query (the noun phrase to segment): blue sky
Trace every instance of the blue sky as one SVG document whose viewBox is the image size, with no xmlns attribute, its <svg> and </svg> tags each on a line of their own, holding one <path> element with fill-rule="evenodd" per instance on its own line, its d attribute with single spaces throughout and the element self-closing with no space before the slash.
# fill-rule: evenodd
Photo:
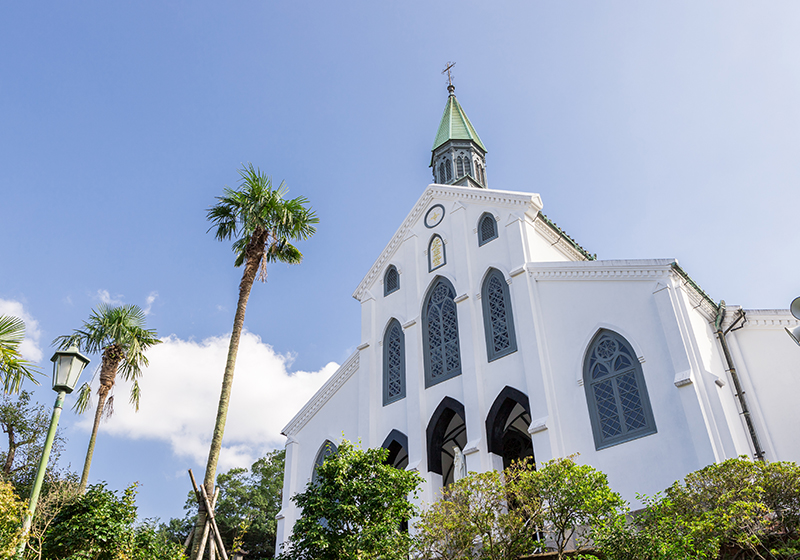
<svg viewBox="0 0 800 560">
<path fill-rule="evenodd" d="M 3 3 L 0 7 L 0 246 L 0 309 L 23 313 L 30 325 L 29 356 L 49 366 L 50 340 L 77 327 L 101 300 L 148 306 L 148 325 L 167 339 L 147 376 L 140 414 L 131 413 L 121 386 L 114 418 L 101 429 L 90 479 L 120 488 L 139 480 L 141 514 L 166 518 L 179 514 L 189 487 L 185 468 L 202 472 L 222 369 L 216 365 L 231 325 L 240 275 L 229 247 L 206 233 L 205 210 L 226 185 L 236 185 L 240 164 L 251 162 L 311 201 L 321 220 L 316 237 L 300 245 L 306 257 L 302 266 L 271 266 L 268 283 L 254 287 L 245 324 L 250 333 L 237 372 L 226 466 L 245 462 L 282 442 L 277 432 L 304 400 L 360 342 L 360 305 L 349 296 L 430 181 L 430 149 L 447 95 L 441 69 L 453 59 L 458 97 L 486 146 L 489 187 L 541 193 L 546 214 L 600 259 L 674 257 L 712 297 L 749 308 L 785 308 L 800 291 L 800 262 L 796 252 L 800 190 L 800 6 L 795 2 L 459 2 L 241 2 Z M 64 459 L 79 470 L 88 439 L 87 422 L 66 411 L 62 423 L 69 442 Z M 46 386 L 36 397 L 50 405 L 54 396 Z"/>
</svg>

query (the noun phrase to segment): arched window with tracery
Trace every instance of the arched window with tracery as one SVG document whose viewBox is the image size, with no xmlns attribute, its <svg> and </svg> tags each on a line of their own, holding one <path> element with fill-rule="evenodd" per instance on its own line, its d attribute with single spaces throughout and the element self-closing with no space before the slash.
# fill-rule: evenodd
<svg viewBox="0 0 800 560">
<path fill-rule="evenodd" d="M 463 158 L 460 156 L 458 156 L 456 161 L 457 175 L 455 176 L 460 177 L 464 175 L 464 173 Z"/>
<path fill-rule="evenodd" d="M 479 221 L 478 230 L 478 235 L 479 247 L 498 237 L 498 230 L 496 221 L 493 215 L 487 212 L 483 214 Z"/>
<path fill-rule="evenodd" d="M 492 361 L 517 351 L 512 309 L 507 282 L 501 272 L 495 269 L 491 269 L 484 279 L 481 293 L 486 341 L 487 347 L 488 361 Z"/>
<path fill-rule="evenodd" d="M 405 397 L 405 358 L 404 335 L 401 325 L 396 319 L 392 319 L 386 329 L 383 340 L 383 406 L 388 405 Z"/>
<path fill-rule="evenodd" d="M 450 182 L 452 179 L 452 172 L 453 170 L 452 163 L 448 158 L 446 161 L 445 159 L 445 164 L 446 182 Z"/>
<path fill-rule="evenodd" d="M 460 354 L 456 305 L 454 301 L 455 291 L 449 281 L 443 278 L 438 278 L 429 291 L 423 305 L 423 339 L 425 374 L 425 385 L 429 387 L 445 380 L 461 374 Z"/>
<path fill-rule="evenodd" d="M 384 278 L 384 297 L 394 292 L 399 290 L 400 285 L 399 278 L 399 274 L 396 267 L 394 265 L 390 265 L 387 269 Z"/>
<path fill-rule="evenodd" d="M 469 157 L 465 157 L 464 160 L 464 174 L 467 175 L 471 175 L 471 165 Z"/>
<path fill-rule="evenodd" d="M 597 334 L 590 345 L 584 363 L 584 384 L 596 448 L 600 449 L 655 433 L 656 428 L 641 365 L 630 345 L 625 338 L 613 331 L 602 329 Z"/>
<path fill-rule="evenodd" d="M 444 184 L 447 182 L 445 168 L 445 163 L 444 161 L 440 163 L 439 168 L 439 180 L 440 184 Z"/>
</svg>

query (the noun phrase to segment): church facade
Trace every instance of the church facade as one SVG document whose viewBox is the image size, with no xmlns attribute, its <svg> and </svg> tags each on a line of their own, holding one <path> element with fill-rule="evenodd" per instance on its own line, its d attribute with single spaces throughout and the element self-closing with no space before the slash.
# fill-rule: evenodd
<svg viewBox="0 0 800 560">
<path fill-rule="evenodd" d="M 533 456 L 537 464 L 576 453 L 578 460 L 605 472 L 613 489 L 635 505 L 635 493 L 653 494 L 698 468 L 741 455 L 773 461 L 800 461 L 799 414 L 795 401 L 800 391 L 800 351 L 783 329 L 799 325 L 787 310 L 744 310 L 712 300 L 673 259 L 597 260 L 544 215 L 539 194 L 489 189 L 486 176 L 486 150 L 451 88 L 430 162 L 434 178 L 352 295 L 361 305 L 361 341 L 356 351 L 282 430 L 287 439 L 282 511 L 278 515 L 278 551 L 289 536 L 300 513 L 290 499 L 313 479 L 315 469 L 344 437 L 368 447 L 385 446 L 393 466 L 416 470 L 425 478 L 420 501 L 431 504 L 443 486 L 451 482 L 463 461 L 470 472 L 500 469 L 518 457 Z"/>
</svg>

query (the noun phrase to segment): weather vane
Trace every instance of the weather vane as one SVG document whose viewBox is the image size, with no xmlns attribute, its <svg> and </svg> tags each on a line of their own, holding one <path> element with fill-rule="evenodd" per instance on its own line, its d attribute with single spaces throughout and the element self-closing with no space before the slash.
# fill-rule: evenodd
<svg viewBox="0 0 800 560">
<path fill-rule="evenodd" d="M 448 79 L 448 91 L 453 91 L 454 87 L 452 82 L 452 78 L 451 69 L 455 66 L 456 62 L 449 62 L 448 60 L 446 68 L 442 71 L 442 75 L 443 74 L 447 73 Z"/>
</svg>

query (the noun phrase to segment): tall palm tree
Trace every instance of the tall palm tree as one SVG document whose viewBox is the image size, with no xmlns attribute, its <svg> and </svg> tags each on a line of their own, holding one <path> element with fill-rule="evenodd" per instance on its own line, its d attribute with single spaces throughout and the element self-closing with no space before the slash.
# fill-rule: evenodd
<svg viewBox="0 0 800 560">
<path fill-rule="evenodd" d="M 19 348 L 24 339 L 25 327 L 23 320 L 14 316 L 0 315 L 0 377 L 5 393 L 18 392 L 24 379 L 28 379 L 38 385 L 38 381 L 34 377 L 34 373 L 39 373 L 32 363 L 22 358 Z"/>
<path fill-rule="evenodd" d="M 52 343 L 62 350 L 74 345 L 86 353 L 103 353 L 100 369 L 100 386 L 98 390 L 98 401 L 91 435 L 79 488 L 81 494 L 85 492 L 99 425 L 104 413 L 108 418 L 113 412 L 113 397 L 112 393 L 118 372 L 125 381 L 132 381 L 130 401 L 138 412 L 139 407 L 140 391 L 138 380 L 142 373 L 142 367 L 146 367 L 149 363 L 145 355 L 147 349 L 161 342 L 157 337 L 155 330 L 145 329 L 145 315 L 141 308 L 133 304 L 114 307 L 101 303 L 96 310 L 92 310 L 89 320 L 84 322 L 83 328 L 74 330 L 72 334 L 59 336 Z M 90 391 L 89 384 L 85 383 L 80 389 L 76 406 L 79 412 L 83 412 L 89 405 Z"/>
<path fill-rule="evenodd" d="M 234 239 L 232 248 L 236 256 L 235 267 L 244 266 L 222 385 L 216 420 L 205 473 L 204 484 L 209 495 L 213 495 L 215 477 L 225 426 L 240 338 L 243 327 L 246 308 L 252 286 L 257 276 L 262 280 L 266 280 L 266 263 L 279 262 L 298 265 L 302 260 L 302 253 L 290 242 L 307 239 L 317 231 L 314 226 L 319 220 L 304 197 L 289 199 L 284 198 L 288 191 L 283 181 L 277 189 L 273 188 L 270 177 L 249 164 L 238 171 L 241 179 L 238 189 L 225 188 L 223 197 L 217 197 L 218 203 L 207 210 L 207 219 L 213 224 L 209 231 L 214 230 L 215 237 L 220 241 Z M 206 523 L 201 510 L 197 525 L 201 527 Z"/>
</svg>

